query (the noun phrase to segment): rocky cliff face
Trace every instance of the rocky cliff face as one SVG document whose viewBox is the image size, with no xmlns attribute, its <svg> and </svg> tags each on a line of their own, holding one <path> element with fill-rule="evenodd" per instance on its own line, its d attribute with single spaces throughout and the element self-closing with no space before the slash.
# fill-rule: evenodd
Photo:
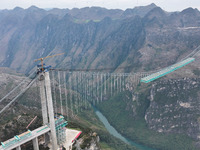
<svg viewBox="0 0 200 150">
<path fill-rule="evenodd" d="M 151 98 L 150 105 L 145 114 L 145 119 L 150 129 L 155 130 L 159 132 L 170 133 L 179 133 L 186 134 L 195 139 L 198 140 L 200 139 L 200 129 L 199 131 L 200 123 L 200 113 L 199 109 L 200 105 L 199 101 L 200 79 L 198 78 L 183 78 L 185 79 L 171 80 L 167 80 L 158 82 L 152 86 L 151 92 Z"/>
<path fill-rule="evenodd" d="M 90 133 L 86 135 L 83 136 L 83 137 L 76 141 L 74 145 L 72 146 L 78 150 L 100 150 L 101 148 L 99 144 L 100 138 L 99 140 L 99 136 L 96 136 L 98 135 L 94 132 L 95 133 Z"/>
</svg>

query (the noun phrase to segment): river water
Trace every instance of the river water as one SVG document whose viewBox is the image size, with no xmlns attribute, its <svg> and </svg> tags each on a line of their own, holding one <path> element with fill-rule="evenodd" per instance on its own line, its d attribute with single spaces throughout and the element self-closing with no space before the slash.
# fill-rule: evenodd
<svg viewBox="0 0 200 150">
<path fill-rule="evenodd" d="M 138 148 L 138 149 L 143 150 L 156 150 L 151 148 L 150 148 L 140 144 L 138 144 L 134 142 L 129 139 L 124 137 L 113 127 L 112 127 L 104 115 L 98 110 L 96 110 L 98 109 L 94 107 L 95 114 L 97 115 L 101 122 L 102 122 L 109 133 L 117 138 L 121 139 L 122 141 L 128 144 Z"/>
</svg>

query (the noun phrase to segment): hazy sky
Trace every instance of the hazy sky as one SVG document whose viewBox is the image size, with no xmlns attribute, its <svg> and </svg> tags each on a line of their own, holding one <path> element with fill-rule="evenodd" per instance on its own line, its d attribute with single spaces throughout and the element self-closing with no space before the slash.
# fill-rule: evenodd
<svg viewBox="0 0 200 150">
<path fill-rule="evenodd" d="M 159 6 L 163 9 L 167 11 L 180 11 L 186 8 L 190 7 L 197 8 L 200 10 L 200 0 L 0 0 L 0 9 L 12 9 L 17 6 L 24 8 L 28 8 L 32 5 L 34 5 L 41 8 L 71 8 L 69 9 L 76 7 L 76 8 L 80 8 L 88 6 L 90 7 L 93 6 L 99 6 L 109 8 L 121 8 L 119 9 L 133 8 L 136 6 L 144 6 L 149 4 L 154 3 Z"/>
</svg>

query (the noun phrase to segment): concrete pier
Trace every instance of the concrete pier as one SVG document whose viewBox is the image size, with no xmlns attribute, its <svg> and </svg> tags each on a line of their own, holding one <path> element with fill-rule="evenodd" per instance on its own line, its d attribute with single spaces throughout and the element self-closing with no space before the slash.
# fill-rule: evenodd
<svg viewBox="0 0 200 150">
<path fill-rule="evenodd" d="M 32 140 L 33 142 L 33 146 L 34 150 L 39 150 L 38 139 L 37 137 Z"/>
<path fill-rule="evenodd" d="M 40 85 L 40 95 L 41 99 L 42 113 L 43 121 L 43 125 L 46 125 L 48 123 L 48 119 L 47 106 L 47 102 L 45 94 L 45 88 L 44 84 L 45 86 L 44 77 L 44 73 L 41 73 L 40 76 L 40 83 L 39 81 Z"/>
<path fill-rule="evenodd" d="M 52 98 L 51 91 L 50 80 L 49 76 L 49 72 L 46 72 L 44 73 L 45 77 L 45 82 L 46 92 L 47 98 L 48 110 L 49 116 L 50 126 L 51 132 L 52 148 L 53 150 L 57 150 L 58 147 L 57 142 L 56 132 L 55 127 L 54 112 Z"/>
</svg>

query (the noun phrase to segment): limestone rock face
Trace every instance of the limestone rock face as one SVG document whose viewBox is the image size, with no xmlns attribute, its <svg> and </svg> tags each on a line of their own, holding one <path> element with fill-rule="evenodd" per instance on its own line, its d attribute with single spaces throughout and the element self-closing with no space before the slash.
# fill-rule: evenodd
<svg viewBox="0 0 200 150">
<path fill-rule="evenodd" d="M 184 79 L 172 80 L 160 81 L 155 85 L 154 89 L 153 98 L 150 103 L 150 105 L 145 114 L 145 119 L 147 123 L 149 128 L 155 130 L 159 132 L 172 133 L 181 133 L 186 134 L 196 139 L 199 139 L 200 130 L 199 132 L 200 123 L 199 121 L 200 115 L 200 111 L 199 109 L 200 105 L 199 101 L 200 99 L 199 94 L 200 96 L 200 79 L 196 78 L 186 78 Z"/>
</svg>

